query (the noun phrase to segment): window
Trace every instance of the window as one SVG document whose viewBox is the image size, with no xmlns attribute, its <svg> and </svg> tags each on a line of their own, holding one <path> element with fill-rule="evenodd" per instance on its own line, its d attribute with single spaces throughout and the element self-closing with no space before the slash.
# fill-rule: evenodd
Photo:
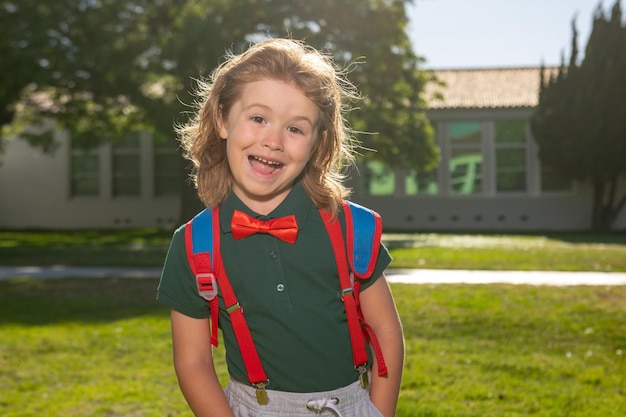
<svg viewBox="0 0 626 417">
<path fill-rule="evenodd" d="M 112 192 L 114 197 L 125 196 L 139 196 L 141 189 L 141 174 L 140 151 L 140 138 L 138 133 L 132 133 L 124 136 L 113 144 L 112 153 Z"/>
<path fill-rule="evenodd" d="M 432 194 L 437 194 L 438 192 L 437 169 L 429 172 L 419 172 L 416 170 L 411 170 L 406 177 L 405 182 L 405 195 Z"/>
<path fill-rule="evenodd" d="M 159 137 L 155 137 L 154 140 L 154 190 L 155 196 L 179 195 L 181 191 L 182 177 L 182 162 L 180 157 L 177 152 L 177 142 L 171 138 Z"/>
<path fill-rule="evenodd" d="M 449 124 L 449 130 L 450 158 L 449 162 L 450 184 L 450 191 L 454 194 L 477 194 L 482 192 L 483 159 L 482 152 L 482 144 L 483 138 L 481 122 L 454 122 Z"/>
<path fill-rule="evenodd" d="M 98 150 L 90 150 L 72 149 L 71 153 L 70 184 L 70 195 L 74 197 L 83 196 L 98 196 L 100 192 L 99 179 L 99 161 Z"/>
<path fill-rule="evenodd" d="M 395 177 L 393 171 L 383 163 L 379 161 L 369 161 L 365 163 L 363 176 L 364 186 L 367 194 L 372 195 L 390 195 L 394 193 L 395 187 Z"/>
<path fill-rule="evenodd" d="M 135 132 L 92 150 L 72 149 L 70 155 L 70 196 L 95 196 L 105 199 L 113 197 L 155 197 L 180 195 L 183 184 L 183 174 L 182 159 L 179 155 L 176 141 L 172 138 L 150 137 L 142 133 Z"/>
<path fill-rule="evenodd" d="M 497 121 L 495 124 L 495 154 L 496 176 L 496 192 L 525 192 L 527 188 L 526 161 L 526 127 L 524 121 Z"/>
</svg>

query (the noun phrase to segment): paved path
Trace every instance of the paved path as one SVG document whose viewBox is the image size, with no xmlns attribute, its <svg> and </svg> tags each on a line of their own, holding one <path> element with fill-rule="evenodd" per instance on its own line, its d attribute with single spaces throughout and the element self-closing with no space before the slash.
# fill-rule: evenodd
<svg viewBox="0 0 626 417">
<path fill-rule="evenodd" d="M 75 267 L 53 266 L 24 266 L 8 267 L 0 266 L 0 279 L 4 279 L 20 277 L 37 278 L 73 278 L 77 277 L 86 278 L 148 278 L 159 277 L 161 273 L 161 268 L 125 268 L 107 267 L 103 268 L 99 267 Z"/>
<path fill-rule="evenodd" d="M 580 272 L 529 271 L 501 271 L 467 270 L 392 269 L 385 272 L 390 282 L 428 284 L 426 283 L 445 284 L 457 283 L 478 284 L 503 283 L 514 284 L 545 285 L 561 286 L 572 285 L 626 285 L 626 273 Z"/>
<path fill-rule="evenodd" d="M 456 283 L 479 284 L 500 283 L 561 286 L 568 285 L 626 285 L 626 273 L 582 272 L 519 271 L 448 270 L 418 269 L 388 269 L 386 274 L 390 282 L 401 283 L 426 284 L 449 284 Z M 72 277 L 95 278 L 141 278 L 160 277 L 161 268 L 107 268 L 51 266 L 41 267 L 32 266 L 12 267 L 6 267 L 0 266 L 0 279 L 23 277 L 32 278 L 61 278 Z"/>
</svg>

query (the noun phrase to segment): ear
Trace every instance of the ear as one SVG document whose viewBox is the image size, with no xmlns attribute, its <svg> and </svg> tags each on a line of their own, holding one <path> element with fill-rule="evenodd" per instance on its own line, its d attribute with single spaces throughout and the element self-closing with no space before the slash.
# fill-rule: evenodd
<svg viewBox="0 0 626 417">
<path fill-rule="evenodd" d="M 224 106 L 220 105 L 219 110 L 218 119 L 217 117 L 218 133 L 220 138 L 223 139 L 227 139 L 228 137 L 228 126 L 227 121 L 224 117 L 223 112 L 223 107 Z"/>
</svg>

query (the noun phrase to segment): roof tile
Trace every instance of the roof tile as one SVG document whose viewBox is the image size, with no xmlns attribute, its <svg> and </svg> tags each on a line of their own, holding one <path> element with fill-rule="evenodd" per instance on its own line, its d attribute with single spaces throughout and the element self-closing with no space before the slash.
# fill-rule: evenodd
<svg viewBox="0 0 626 417">
<path fill-rule="evenodd" d="M 435 76 L 445 84 L 441 86 L 434 83 L 428 84 L 425 92 L 430 109 L 477 108 L 506 108 L 535 107 L 538 102 L 540 75 L 540 67 L 529 67 L 525 68 L 505 68 L 434 70 Z M 556 71 L 557 67 L 551 67 L 546 69 L 551 72 Z M 434 97 L 438 92 L 442 95 L 443 99 Z"/>
</svg>

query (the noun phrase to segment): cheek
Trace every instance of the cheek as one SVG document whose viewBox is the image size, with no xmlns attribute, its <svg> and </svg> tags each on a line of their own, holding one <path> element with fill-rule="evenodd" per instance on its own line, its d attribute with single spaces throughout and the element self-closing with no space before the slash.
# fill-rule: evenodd
<svg viewBox="0 0 626 417">
<path fill-rule="evenodd" d="M 307 153 L 308 155 L 307 159 L 311 160 L 320 158 L 319 157 L 320 151 L 320 149 L 324 143 L 323 138 L 319 138 L 315 137 L 311 142 L 308 147 Z"/>
<path fill-rule="evenodd" d="M 307 163 L 311 158 L 315 152 L 317 145 L 315 141 L 312 141 L 305 144 L 301 144 L 298 149 L 297 151 L 298 159 L 300 159 L 303 163 Z"/>
</svg>

